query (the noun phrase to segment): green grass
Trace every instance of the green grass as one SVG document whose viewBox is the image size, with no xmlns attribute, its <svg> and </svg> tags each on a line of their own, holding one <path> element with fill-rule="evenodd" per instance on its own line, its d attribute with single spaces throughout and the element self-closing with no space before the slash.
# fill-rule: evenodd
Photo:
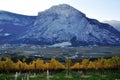
<svg viewBox="0 0 120 80">
<path fill-rule="evenodd" d="M 82 74 L 74 71 L 70 71 L 70 76 L 68 77 L 66 77 L 66 71 L 64 71 L 59 73 L 58 73 L 51 76 L 50 75 L 50 80 L 120 80 L 120 75 L 119 71 L 117 72 L 116 70 L 116 73 L 110 72 L 105 71 L 103 75 L 102 75 L 97 72 L 93 73 L 95 72 L 89 72 L 85 75 Z M 47 80 L 46 75 L 47 74 L 37 74 L 34 78 L 33 74 L 30 74 L 30 79 L 28 80 Z M 6 80 L 4 79 L 9 80 L 15 80 L 14 75 L 15 74 L 0 74 L 0 80 Z M 23 75 L 19 76 L 17 80 L 22 80 L 22 79 L 25 75 L 26 74 L 21 74 Z M 28 79 L 23 79 L 26 80 Z"/>
<path fill-rule="evenodd" d="M 15 80 L 15 78 L 13 74 L 3 74 L 5 75 L 0 75 L 0 80 Z M 41 75 L 36 75 L 34 78 L 34 74 L 33 76 L 31 73 L 30 78 L 29 80 L 46 80 L 46 77 Z M 22 78 L 25 80 L 27 80 L 27 78 L 23 75 L 20 76 L 16 79 L 18 80 L 22 80 Z"/>
</svg>

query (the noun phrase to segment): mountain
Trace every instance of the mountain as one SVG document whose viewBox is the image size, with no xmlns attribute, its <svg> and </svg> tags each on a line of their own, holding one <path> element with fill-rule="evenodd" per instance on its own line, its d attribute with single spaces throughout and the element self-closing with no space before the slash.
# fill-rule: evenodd
<svg viewBox="0 0 120 80">
<path fill-rule="evenodd" d="M 36 18 L 35 16 L 29 16 L 21 15 L 13 13 L 12 13 L 5 11 L 0 11 L 0 43 L 7 43 L 13 39 L 16 39 L 18 35 L 19 35 L 23 34 L 21 33 L 27 30 L 31 25 L 32 24 L 33 24 Z"/>
<path fill-rule="evenodd" d="M 101 23 L 98 21 L 94 19 L 91 19 L 87 18 L 85 14 L 70 6 L 66 4 L 59 4 L 61 5 L 54 6 L 42 12 L 39 12 L 37 16 L 26 16 L 22 15 L 7 13 L 5 11 L 5 15 L 3 12 L 3 19 L 0 19 L 0 24 L 6 26 L 6 23 L 10 24 L 9 30 L 12 28 L 19 28 L 18 31 L 18 32 L 16 30 L 12 29 L 11 34 L 12 32 L 17 35 L 15 37 L 13 36 L 10 40 L 6 41 L 6 42 L 11 43 L 20 43 L 33 44 L 48 45 L 52 45 L 62 43 L 63 46 L 63 43 L 70 43 L 73 45 L 71 46 L 97 45 L 120 45 L 120 32 L 115 29 L 110 25 L 109 24 Z M 1 26 L 0 26 L 1 30 L 2 32 L 2 30 Z M 7 34 L 8 35 L 7 37 L 11 35 Z M 4 18 L 6 19 L 4 22 Z M 5 33 L 9 33 L 9 32 L 5 32 Z M 6 43 L 5 42 L 1 42 L 4 43 Z M 2 16 L 1 13 L 0 15 Z M 18 18 L 18 23 L 17 21 Z M 10 16 L 8 15 L 10 14 Z M 10 17 L 10 19 L 8 18 Z M 5 21 L 5 25 L 4 23 Z M 17 34 L 15 33 L 17 32 Z"/>
<path fill-rule="evenodd" d="M 112 21 L 104 21 L 104 23 L 107 23 L 113 26 L 115 27 L 113 28 L 116 28 L 119 32 L 120 30 L 120 21 L 114 20 L 110 20 Z"/>
</svg>

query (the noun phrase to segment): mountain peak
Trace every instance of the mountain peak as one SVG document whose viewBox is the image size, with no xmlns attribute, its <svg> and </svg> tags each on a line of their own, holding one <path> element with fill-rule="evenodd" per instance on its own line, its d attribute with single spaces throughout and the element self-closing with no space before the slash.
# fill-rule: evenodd
<svg viewBox="0 0 120 80">
<path fill-rule="evenodd" d="M 82 15 L 86 15 L 84 14 L 71 6 L 67 4 L 60 4 L 58 5 L 53 6 L 45 11 L 45 14 L 47 12 L 52 14 L 56 14 L 63 15 L 68 17 L 70 15 L 77 15 L 75 14 Z"/>
<path fill-rule="evenodd" d="M 61 4 L 53 6 L 50 8 L 57 8 L 66 9 L 73 8 L 73 7 L 67 4 Z"/>
</svg>

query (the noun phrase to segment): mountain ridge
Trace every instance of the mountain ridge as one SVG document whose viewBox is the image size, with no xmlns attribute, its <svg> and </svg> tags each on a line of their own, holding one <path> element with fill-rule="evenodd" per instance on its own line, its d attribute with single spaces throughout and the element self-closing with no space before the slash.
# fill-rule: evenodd
<svg viewBox="0 0 120 80">
<path fill-rule="evenodd" d="M 4 10 L 0 11 L 0 37 L 1 41 L 0 39 L 0 44 L 8 43 L 13 39 L 17 39 L 15 38 L 23 32 L 27 30 L 25 29 L 28 29 L 29 26 L 27 26 L 33 23 L 33 21 L 37 18 L 34 16 L 27 16 L 14 13 L 9 12 L 7 11 L 2 11 Z M 7 36 L 4 35 L 7 34 Z"/>
<path fill-rule="evenodd" d="M 115 20 L 111 20 L 109 21 L 103 21 L 103 23 L 108 23 L 109 24 L 119 31 L 120 31 L 120 21 Z"/>
<path fill-rule="evenodd" d="M 15 39 L 10 39 L 12 40 L 8 42 L 11 43 L 21 43 L 32 44 L 49 45 L 56 44 L 54 43 L 68 42 L 72 43 L 73 46 L 90 45 L 120 45 L 120 32 L 118 31 L 108 24 L 102 23 L 101 24 L 98 20 L 92 19 L 87 18 L 85 14 L 79 11 L 71 6 L 70 6 L 66 4 L 61 4 L 52 7 L 42 12 L 39 12 L 37 16 L 34 16 L 34 19 L 30 18 L 28 20 L 27 30 L 24 30 L 22 33 L 22 34 L 17 35 L 17 38 Z M 31 22 L 31 24 L 28 23 Z M 32 20 L 29 20 L 30 19 Z"/>
</svg>

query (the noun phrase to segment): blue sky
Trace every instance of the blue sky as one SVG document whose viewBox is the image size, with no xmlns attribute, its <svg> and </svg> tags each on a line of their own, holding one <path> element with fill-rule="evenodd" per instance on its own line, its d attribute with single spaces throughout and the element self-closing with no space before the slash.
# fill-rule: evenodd
<svg viewBox="0 0 120 80">
<path fill-rule="evenodd" d="M 86 14 L 87 17 L 92 18 L 98 19 L 99 21 L 110 20 L 119 20 L 120 22 L 120 0 L 0 0 L 0 10 L 4 10 L 13 12 L 21 14 L 30 15 L 38 15 L 36 14 L 40 11 L 44 11 L 44 10 L 49 8 L 53 5 L 64 4 L 62 3 L 67 4 L 68 4 L 72 6 Z"/>
</svg>

